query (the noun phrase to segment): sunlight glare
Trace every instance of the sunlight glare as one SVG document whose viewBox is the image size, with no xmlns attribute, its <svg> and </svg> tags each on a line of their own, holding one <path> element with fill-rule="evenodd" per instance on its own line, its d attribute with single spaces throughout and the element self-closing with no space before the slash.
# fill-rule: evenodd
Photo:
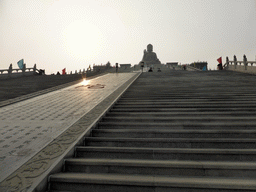
<svg viewBox="0 0 256 192">
<path fill-rule="evenodd" d="M 65 48 L 68 53 L 69 54 L 79 60 L 85 60 L 89 58 L 96 58 L 102 47 L 103 38 L 101 33 L 99 29 L 94 25 L 88 22 L 78 20 L 74 22 L 73 22 L 69 25 L 67 27 L 64 32 L 64 38 Z"/>
<path fill-rule="evenodd" d="M 87 80 L 83 79 L 83 81 L 81 83 L 82 86 L 85 86 L 89 84 L 90 80 Z"/>
</svg>

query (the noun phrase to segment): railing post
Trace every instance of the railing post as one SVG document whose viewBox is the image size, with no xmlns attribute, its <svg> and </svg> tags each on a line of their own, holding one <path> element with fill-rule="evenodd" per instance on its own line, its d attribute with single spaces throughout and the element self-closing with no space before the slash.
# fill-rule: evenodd
<svg viewBox="0 0 256 192">
<path fill-rule="evenodd" d="M 244 53 L 243 59 L 243 63 L 245 67 L 245 70 L 247 70 L 247 64 L 248 66 L 247 61 L 247 59 L 245 54 Z"/>
<path fill-rule="evenodd" d="M 24 77 L 26 69 L 26 64 L 24 64 L 22 70 L 22 74 Z"/>
<path fill-rule="evenodd" d="M 229 59 L 230 58 L 226 57 L 226 64 L 227 70 L 229 67 Z"/>
<path fill-rule="evenodd" d="M 234 56 L 234 66 L 235 70 L 237 66 L 237 59 L 235 54 Z"/>
<path fill-rule="evenodd" d="M 36 64 L 34 64 L 33 71 L 35 75 L 36 73 Z"/>
<path fill-rule="evenodd" d="M 10 64 L 8 72 L 8 76 L 11 77 L 12 69 L 12 64 Z"/>
</svg>

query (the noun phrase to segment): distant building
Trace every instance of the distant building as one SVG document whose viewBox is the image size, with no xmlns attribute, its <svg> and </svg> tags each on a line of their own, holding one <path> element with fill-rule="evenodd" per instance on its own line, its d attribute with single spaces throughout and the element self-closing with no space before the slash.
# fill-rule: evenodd
<svg viewBox="0 0 256 192">
<path fill-rule="evenodd" d="M 109 61 L 106 65 L 93 65 L 93 71 L 100 72 L 100 71 L 104 71 L 112 67 L 111 66 L 110 62 Z"/>
<path fill-rule="evenodd" d="M 131 66 L 131 64 L 120 64 L 120 70 L 130 70 Z"/>
<path fill-rule="evenodd" d="M 172 68 L 177 66 L 178 64 L 178 62 L 170 62 L 166 63 L 166 65 L 168 68 Z"/>
<path fill-rule="evenodd" d="M 190 64 L 190 66 L 203 70 L 203 69 L 205 66 L 207 71 L 208 69 L 208 63 L 204 61 L 202 62 L 195 62 Z"/>
</svg>

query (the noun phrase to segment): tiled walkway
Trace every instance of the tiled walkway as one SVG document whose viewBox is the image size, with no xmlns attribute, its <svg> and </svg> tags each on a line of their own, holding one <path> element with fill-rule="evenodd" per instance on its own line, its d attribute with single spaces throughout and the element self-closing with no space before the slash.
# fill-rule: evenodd
<svg viewBox="0 0 256 192">
<path fill-rule="evenodd" d="M 119 87 L 135 75 L 135 73 L 121 73 L 119 74 L 108 74 L 91 80 L 87 82 L 83 82 L 69 87 L 43 95 L 24 101 L 15 104 L 0 108 L 0 182 L 28 160 L 50 142 L 73 124 Z"/>
</svg>

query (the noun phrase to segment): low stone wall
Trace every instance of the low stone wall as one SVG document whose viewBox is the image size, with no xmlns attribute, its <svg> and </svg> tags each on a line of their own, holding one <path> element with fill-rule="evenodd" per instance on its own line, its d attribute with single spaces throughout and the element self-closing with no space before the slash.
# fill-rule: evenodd
<svg viewBox="0 0 256 192">
<path fill-rule="evenodd" d="M 5 73 L 0 75 L 0 79 L 16 78 L 18 78 L 24 76 L 33 76 L 35 73 L 33 71 L 29 71 L 24 73 L 20 72 L 15 73 L 15 72 L 10 74 L 6 73 L 8 74 Z"/>
<path fill-rule="evenodd" d="M 0 102 L 6 100 L 11 99 L 39 91 L 53 87 L 68 83 L 73 81 L 82 80 L 83 76 L 79 74 L 73 75 L 43 75 L 24 76 L 16 78 L 1 79 L 0 88 Z"/>
</svg>

